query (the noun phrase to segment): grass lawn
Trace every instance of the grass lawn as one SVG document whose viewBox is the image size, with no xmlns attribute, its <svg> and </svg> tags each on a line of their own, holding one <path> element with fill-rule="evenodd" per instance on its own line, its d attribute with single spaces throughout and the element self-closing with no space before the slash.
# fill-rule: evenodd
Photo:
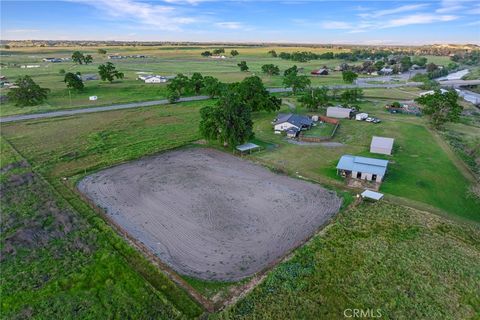
<svg viewBox="0 0 480 320">
<path fill-rule="evenodd" d="M 232 307 L 217 315 L 212 319 L 344 319 L 344 309 L 352 308 L 380 310 L 383 319 L 473 319 L 480 313 L 480 270 L 478 263 L 480 256 L 480 229 L 475 226 L 454 222 L 432 214 L 385 203 L 367 203 L 338 215 L 333 223 L 303 247 L 297 250 L 292 258 L 276 267 L 258 287 Z"/>
<path fill-rule="evenodd" d="M 372 135 L 396 138 L 393 156 L 387 158 L 391 161 L 386 179 L 381 188 L 382 192 L 424 203 L 440 209 L 452 215 L 480 222 L 479 201 L 474 199 L 469 192 L 470 183 L 453 163 L 451 158 L 441 147 L 432 134 L 426 127 L 426 119 L 404 115 L 392 115 L 383 110 L 384 103 L 380 102 L 376 103 L 365 102 L 360 104 L 361 110 L 382 118 L 382 123 L 374 124 L 361 121 L 347 120 L 341 120 L 341 124 L 333 140 L 344 144 L 339 147 L 329 147 L 318 145 L 296 145 L 288 143 L 285 139 L 274 134 L 270 123 L 272 116 L 268 114 L 257 114 L 255 121 L 255 131 L 257 138 L 276 144 L 278 147 L 268 152 L 253 153 L 251 157 L 268 165 L 280 168 L 285 171 L 314 179 L 327 184 L 342 185 L 343 181 L 336 175 L 335 167 L 341 155 L 348 154 L 368 156 L 382 158 L 383 156 L 368 153 Z"/>
<path fill-rule="evenodd" d="M 2 232 L 1 236 L 2 250 L 0 289 L 2 293 L 1 314 L 4 319 L 64 319 L 163 318 L 192 318 L 200 315 L 203 311 L 188 295 L 157 269 L 151 265 L 98 218 L 81 214 L 70 207 L 51 186 L 36 174 L 20 155 L 15 152 L 5 140 L 1 139 L 1 181 Z"/>
<path fill-rule="evenodd" d="M 334 124 L 327 123 L 323 122 L 325 123 L 319 123 L 315 126 L 313 127 L 309 130 L 303 132 L 304 136 L 309 137 L 327 137 L 331 136 L 332 133 L 335 126 Z"/>
</svg>

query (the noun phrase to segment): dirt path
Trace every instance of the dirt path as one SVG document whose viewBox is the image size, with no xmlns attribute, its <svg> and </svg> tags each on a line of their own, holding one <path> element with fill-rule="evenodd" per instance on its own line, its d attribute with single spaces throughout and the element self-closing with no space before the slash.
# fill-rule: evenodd
<svg viewBox="0 0 480 320">
<path fill-rule="evenodd" d="M 314 184 L 276 174 L 263 167 L 216 150 L 201 148 L 190 148 L 171 152 L 110 168 L 87 177 L 79 183 L 79 190 L 92 200 L 131 235 L 143 243 L 163 261 L 179 273 L 204 279 L 219 280 L 240 280 L 264 269 L 311 236 L 339 210 L 342 201 L 333 192 Z"/>
</svg>

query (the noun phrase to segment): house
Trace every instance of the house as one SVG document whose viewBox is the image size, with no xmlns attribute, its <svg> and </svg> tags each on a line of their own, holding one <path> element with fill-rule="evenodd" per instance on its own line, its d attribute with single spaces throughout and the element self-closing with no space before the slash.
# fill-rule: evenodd
<svg viewBox="0 0 480 320">
<path fill-rule="evenodd" d="M 345 108 L 338 106 L 336 107 L 328 107 L 327 110 L 327 117 L 338 118 L 349 118 L 351 117 L 352 109 L 350 108 Z"/>
<path fill-rule="evenodd" d="M 154 75 L 150 74 L 143 74 L 141 75 L 140 75 L 136 78 L 139 80 L 145 81 L 146 79 L 151 77 Z"/>
<path fill-rule="evenodd" d="M 324 68 L 320 68 L 322 69 L 315 70 L 310 73 L 313 75 L 327 75 L 329 74 L 328 69 Z"/>
<path fill-rule="evenodd" d="M 433 90 L 428 90 L 430 91 L 423 92 L 419 94 L 421 96 L 434 94 L 436 92 Z M 441 94 L 447 93 L 448 91 L 448 90 L 441 88 L 440 90 Z"/>
<path fill-rule="evenodd" d="M 386 75 L 390 75 L 392 74 L 394 70 L 391 68 L 387 68 L 386 67 L 382 68 L 379 72 L 379 74 Z"/>
<path fill-rule="evenodd" d="M 299 115 L 289 113 L 291 114 L 279 114 L 276 121 L 273 123 L 275 132 L 281 132 L 286 131 L 290 129 L 296 129 L 297 131 L 309 129 L 312 126 L 313 122 L 308 116 Z"/>
<path fill-rule="evenodd" d="M 49 58 L 45 58 L 41 60 L 44 62 L 48 62 L 55 63 L 62 62 L 62 59 L 58 58 L 54 58 L 50 57 Z"/>
<path fill-rule="evenodd" d="M 381 137 L 373 136 L 372 139 L 370 147 L 370 153 L 375 153 L 380 154 L 391 155 L 394 141 L 394 139 L 392 138 Z"/>
<path fill-rule="evenodd" d="M 388 160 L 384 160 L 350 155 L 343 155 L 340 159 L 336 167 L 338 173 L 345 177 L 370 181 L 382 182 L 386 173 L 388 162 Z"/>
<path fill-rule="evenodd" d="M 99 80 L 99 78 L 97 74 L 86 74 L 84 75 L 78 75 L 79 78 L 83 81 Z"/>
<path fill-rule="evenodd" d="M 145 83 L 163 83 L 167 82 L 167 79 L 163 77 L 159 76 L 150 76 L 152 77 L 148 77 L 145 79 L 144 80 Z"/>
</svg>

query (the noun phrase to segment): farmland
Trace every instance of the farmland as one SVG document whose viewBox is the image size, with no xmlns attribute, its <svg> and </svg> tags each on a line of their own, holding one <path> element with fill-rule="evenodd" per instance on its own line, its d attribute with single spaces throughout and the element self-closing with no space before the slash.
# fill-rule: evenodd
<svg viewBox="0 0 480 320">
<path fill-rule="evenodd" d="M 271 129 L 275 113 L 260 111 L 252 113 L 255 137 L 252 141 L 263 149 L 239 159 L 229 155 L 232 150 L 219 143 L 204 141 L 199 131 L 200 108 L 215 103 L 215 99 L 2 124 L 1 167 L 2 205 L 2 257 L 7 252 L 7 259 L 2 260 L 2 313 L 12 318 L 196 318 L 205 310 L 190 294 L 197 292 L 220 306 L 243 290 L 261 282 L 251 293 L 211 318 L 289 319 L 294 318 L 340 318 L 344 309 L 350 307 L 378 307 L 387 318 L 472 318 L 480 312 L 478 281 L 480 203 L 472 191 L 477 185 L 478 163 L 478 116 L 469 104 L 460 122 L 447 125 L 445 131 L 437 132 L 431 129 L 426 117 L 387 113 L 384 106 L 386 102 L 413 100 L 422 91 L 416 88 L 404 87 L 390 89 L 364 88 L 364 98 L 358 103 L 360 110 L 383 120 L 378 124 L 342 119 L 331 144 L 313 143 L 292 143 Z M 9 68 L 1 70 L 9 78 L 29 73 L 40 85 L 52 89 L 46 104 L 24 108 L 2 103 L 1 115 L 39 112 L 135 101 L 157 100 L 167 97 L 165 84 L 148 85 L 135 79 L 138 71 L 165 75 L 201 73 L 228 82 L 238 81 L 249 75 L 259 74 L 267 87 L 282 86 L 282 76 L 267 76 L 260 72 L 262 64 L 274 63 L 284 70 L 294 64 L 304 68 L 304 73 L 324 65 L 334 67 L 343 61 L 317 60 L 301 63 L 269 57 L 267 50 L 324 52 L 329 49 L 282 47 L 235 47 L 241 55 L 220 61 L 199 55 L 210 47 L 137 47 L 108 47 L 108 54 L 146 54 L 146 59 L 123 59 L 113 61 L 127 77 L 109 84 L 96 80 L 85 82 L 86 88 L 82 93 L 68 92 L 59 69 L 95 74 L 98 64 L 109 61 L 92 46 L 81 50 L 94 56 L 94 63 L 87 65 L 39 62 L 44 56 L 69 57 L 76 48 L 18 48 L 2 51 L 3 61 L 42 65 L 31 69 Z M 213 256 L 218 253 L 207 249 L 219 224 L 226 230 L 245 238 L 237 227 L 242 223 L 246 230 L 260 236 L 263 227 L 276 228 L 276 223 L 261 220 L 266 216 L 278 223 L 277 235 L 291 232 L 290 243 L 274 254 L 274 259 L 230 277 L 212 276 L 209 264 L 224 262 L 222 257 L 213 262 L 201 257 L 177 267 L 174 262 L 204 251 Z M 375 204 L 354 202 L 357 191 L 347 188 L 334 167 L 342 154 L 371 156 L 368 151 L 372 135 L 396 138 L 392 156 L 374 155 L 390 161 L 387 177 L 380 189 L 386 200 Z M 171 216 L 160 219 L 142 216 L 125 228 L 131 232 L 147 220 L 156 228 L 166 220 L 171 222 L 180 211 L 183 219 L 174 227 L 182 241 L 173 245 L 175 258 L 155 257 L 111 225 L 106 214 L 128 207 L 138 203 L 131 213 L 137 214 L 145 203 L 157 208 L 164 206 Z M 291 231 L 301 222 L 294 212 L 302 195 L 295 191 L 305 185 L 335 191 L 343 204 L 332 222 L 278 265 L 273 264 L 311 235 L 332 216 L 332 211 L 312 223 L 302 223 L 303 234 Z M 102 197 L 95 207 L 76 191 L 80 182 L 110 172 L 108 187 L 104 181 L 96 185 L 112 200 L 118 195 L 106 192 L 123 188 L 120 199 L 104 205 Z M 203 162 L 201 154 L 192 155 L 192 161 L 183 164 L 181 157 L 168 163 L 168 155 L 197 149 L 210 151 L 220 156 L 208 160 L 217 171 L 233 173 L 236 164 L 247 177 L 231 176 L 231 182 Z M 201 244 L 190 232 L 183 233 L 184 225 L 199 226 L 200 207 L 190 213 L 185 207 L 194 201 L 193 190 L 200 201 L 209 200 Z M 279 111 L 312 115 L 291 94 L 277 94 L 291 102 Z M 311 77 L 313 85 L 342 83 L 341 74 L 332 72 L 328 77 Z M 158 190 L 164 187 L 166 177 L 170 177 L 169 188 L 190 191 L 171 203 L 170 189 L 159 196 Z M 278 180 L 275 189 L 286 188 L 277 200 L 258 198 Z M 323 124 L 305 133 L 313 137 L 330 135 L 334 126 Z M 221 201 L 242 205 L 240 199 L 248 198 L 257 205 L 236 211 Z M 251 246 L 240 242 L 233 250 L 246 255 Z M 243 59 L 248 62 L 250 72 L 240 72 L 236 64 Z M 176 235 L 165 238 L 157 237 L 158 228 L 151 243 L 170 242 Z M 150 189 L 135 184 L 142 179 L 153 181 Z M 286 211 L 275 217 L 271 202 Z M 32 234 L 41 239 L 42 248 L 32 243 Z M 448 63 L 448 57 L 434 57 L 434 61 Z M 121 175 L 129 184 L 114 183 Z M 201 176 L 199 167 L 211 174 L 206 178 Z M 138 163 L 147 170 L 137 175 Z M 98 95 L 98 101 L 88 101 L 89 95 Z M 210 185 L 222 185 L 213 191 L 207 192 Z M 261 207 L 269 214 L 255 215 Z M 14 273 L 18 268 L 25 270 L 20 277 Z M 193 272 L 194 267 L 202 267 L 202 272 Z M 149 159 L 158 159 L 153 166 Z M 297 187 L 288 189 L 288 182 Z M 175 272 L 164 266 L 165 261 Z M 241 195 L 247 189 L 250 196 Z"/>
</svg>

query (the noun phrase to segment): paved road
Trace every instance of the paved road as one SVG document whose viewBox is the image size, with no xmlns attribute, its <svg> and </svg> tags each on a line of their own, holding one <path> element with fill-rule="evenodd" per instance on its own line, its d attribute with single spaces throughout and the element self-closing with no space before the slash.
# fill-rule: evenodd
<svg viewBox="0 0 480 320">
<path fill-rule="evenodd" d="M 70 110 L 55 111 L 51 112 L 33 114 L 15 115 L 0 118 L 0 123 L 5 123 L 37 119 L 76 115 L 78 114 L 98 112 L 117 110 L 133 108 L 169 104 L 170 102 L 166 99 L 161 100 L 156 100 L 152 101 L 121 104 L 99 107 L 93 107 Z M 393 88 L 409 86 L 412 87 L 416 87 L 422 85 L 422 83 L 416 82 L 409 82 L 405 84 L 370 84 L 361 82 L 360 84 L 342 85 L 329 85 L 328 88 L 333 89 L 366 88 Z M 476 85 L 480 84 L 480 80 L 451 80 L 447 81 L 442 81 L 440 85 L 445 86 L 457 88 L 466 85 Z M 184 97 L 179 99 L 179 102 L 196 101 L 209 99 L 209 96 L 194 96 L 192 97 Z M 292 88 L 269 88 L 268 91 L 274 93 L 291 92 Z"/>
</svg>

